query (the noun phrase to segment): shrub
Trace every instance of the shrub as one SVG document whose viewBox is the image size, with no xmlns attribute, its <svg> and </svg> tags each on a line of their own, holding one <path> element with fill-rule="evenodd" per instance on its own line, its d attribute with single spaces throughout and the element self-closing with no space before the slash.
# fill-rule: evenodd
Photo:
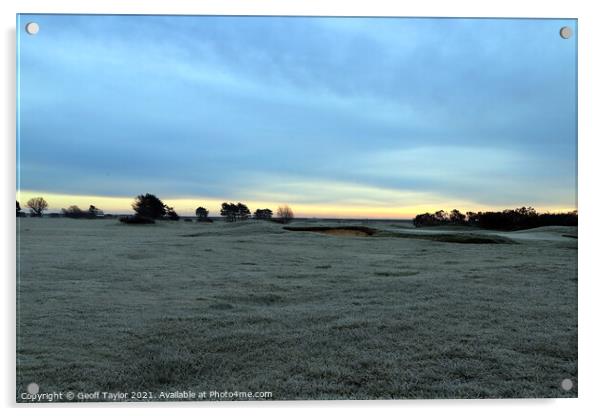
<svg viewBox="0 0 602 416">
<path fill-rule="evenodd" d="M 133 215 L 135 216 L 129 216 L 121 217 L 120 216 L 119 221 L 126 224 L 155 224 L 155 222 L 153 219 L 144 217 L 137 215 Z"/>
<path fill-rule="evenodd" d="M 88 213 L 82 210 L 78 207 L 78 206 L 74 205 L 69 207 L 67 209 L 63 208 L 61 211 L 62 211 L 63 216 L 70 218 L 84 218 L 88 216 Z"/>
<path fill-rule="evenodd" d="M 104 212 L 93 205 L 90 205 L 88 211 L 87 216 L 92 219 L 100 217 L 104 217 Z"/>
</svg>

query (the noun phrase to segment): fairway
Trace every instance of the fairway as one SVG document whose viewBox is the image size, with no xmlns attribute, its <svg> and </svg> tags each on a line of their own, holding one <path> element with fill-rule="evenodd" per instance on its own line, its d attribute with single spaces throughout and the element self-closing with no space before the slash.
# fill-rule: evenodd
<svg viewBox="0 0 602 416">
<path fill-rule="evenodd" d="M 577 397 L 577 227 L 544 227 L 518 232 L 497 232 L 448 227 L 419 230 L 406 221 L 292 221 L 291 227 L 365 227 L 379 231 L 374 234 L 352 231 L 333 233 L 285 230 L 281 224 L 265 221 L 203 223 L 159 221 L 154 225 L 124 225 L 113 219 L 19 218 L 17 341 L 17 401 L 30 382 L 38 383 L 41 393 L 55 391 L 150 392 L 140 399 L 161 400 L 158 394 L 185 390 L 270 392 L 272 400 L 309 399 L 492 398 L 503 397 Z M 570 378 L 576 386 L 568 392 L 561 389 L 561 380 Z"/>
</svg>

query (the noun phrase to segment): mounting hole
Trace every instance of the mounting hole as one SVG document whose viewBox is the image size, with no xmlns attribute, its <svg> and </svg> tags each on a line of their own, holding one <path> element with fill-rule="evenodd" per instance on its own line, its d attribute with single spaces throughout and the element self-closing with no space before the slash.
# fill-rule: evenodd
<svg viewBox="0 0 602 416">
<path fill-rule="evenodd" d="M 572 35 L 572 30 L 570 27 L 566 26 L 565 26 L 560 29 L 560 36 L 564 39 L 569 39 Z"/>
<path fill-rule="evenodd" d="M 39 391 L 39 385 L 36 383 L 31 383 L 27 385 L 27 392 L 30 394 L 34 395 L 38 393 Z"/>
<path fill-rule="evenodd" d="M 573 383 L 572 380 L 567 378 L 567 379 L 562 380 L 561 384 L 561 388 L 566 391 L 570 391 L 573 387 Z"/>
<path fill-rule="evenodd" d="M 25 28 L 26 32 L 30 35 L 36 35 L 39 31 L 40 29 L 39 24 L 38 24 L 35 22 L 30 22 L 26 24 Z"/>
</svg>

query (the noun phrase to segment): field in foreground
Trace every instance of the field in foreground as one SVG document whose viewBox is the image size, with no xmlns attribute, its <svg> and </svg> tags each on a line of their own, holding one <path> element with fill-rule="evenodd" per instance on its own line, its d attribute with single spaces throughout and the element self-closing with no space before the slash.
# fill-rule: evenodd
<svg viewBox="0 0 602 416">
<path fill-rule="evenodd" d="M 575 227 L 549 227 L 510 233 L 447 229 L 414 230 L 407 222 L 364 221 L 353 224 L 378 229 L 377 235 L 364 237 L 351 233 L 330 234 L 284 230 L 281 224 L 261 222 L 199 224 L 183 222 L 129 227 L 114 220 L 86 220 L 22 218 L 20 222 L 20 246 L 17 320 L 17 401 L 30 382 L 39 384 L 41 392 L 211 391 L 271 391 L 274 399 L 553 397 L 577 397 L 577 243 Z M 464 234 L 485 236 L 464 245 L 455 237 L 449 242 L 439 236 Z M 291 226 L 351 224 L 343 221 L 296 221 Z M 568 377 L 576 386 L 567 393 L 559 384 Z"/>
</svg>

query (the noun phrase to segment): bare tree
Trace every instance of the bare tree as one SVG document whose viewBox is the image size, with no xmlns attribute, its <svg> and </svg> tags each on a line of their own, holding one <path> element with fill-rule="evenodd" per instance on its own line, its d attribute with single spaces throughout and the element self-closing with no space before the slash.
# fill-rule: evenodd
<svg viewBox="0 0 602 416">
<path fill-rule="evenodd" d="M 31 216 L 41 217 L 43 213 L 43 211 L 47 210 L 48 206 L 48 203 L 41 197 L 34 197 L 36 198 L 32 198 L 27 202 L 27 206 L 30 210 Z"/>
<path fill-rule="evenodd" d="M 284 223 L 288 223 L 291 222 L 294 217 L 294 214 L 292 210 L 288 205 L 286 205 L 278 207 L 277 212 L 277 216 L 280 222 Z"/>
</svg>

